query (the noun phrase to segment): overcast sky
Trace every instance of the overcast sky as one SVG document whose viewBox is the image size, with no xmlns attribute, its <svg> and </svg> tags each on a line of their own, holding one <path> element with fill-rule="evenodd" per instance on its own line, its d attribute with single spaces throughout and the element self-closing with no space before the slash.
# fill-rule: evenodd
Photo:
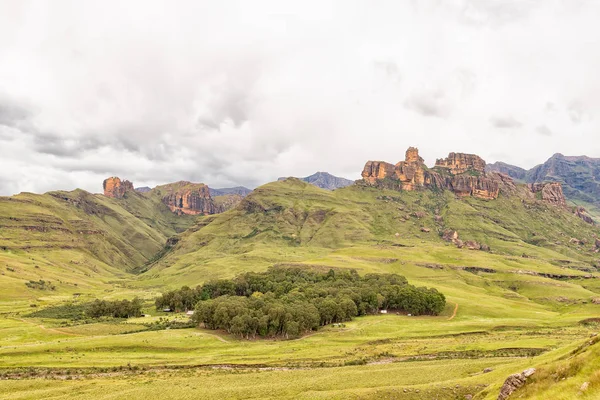
<svg viewBox="0 0 600 400">
<path fill-rule="evenodd" d="M 203 182 L 215 187 L 242 185 L 252 187 L 286 176 L 305 176 L 320 170 L 357 180 L 366 160 L 401 161 L 408 146 L 417 146 L 429 166 L 449 152 L 477 153 L 489 162 L 503 161 L 529 168 L 543 162 L 553 154 L 600 156 L 600 1 L 568 0 L 512 1 L 508 0 L 278 1 L 46 1 L 0 0 L 0 195 L 77 188 L 100 193 L 103 179 L 114 175 L 131 180 L 137 186 L 148 186 L 180 180 Z"/>
</svg>

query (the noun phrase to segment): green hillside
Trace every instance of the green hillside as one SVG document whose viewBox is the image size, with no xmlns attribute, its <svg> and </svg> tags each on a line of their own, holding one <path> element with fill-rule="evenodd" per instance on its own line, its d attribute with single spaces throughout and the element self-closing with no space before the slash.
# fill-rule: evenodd
<svg viewBox="0 0 600 400">
<path fill-rule="evenodd" d="M 131 277 L 127 272 L 145 263 L 163 249 L 168 238 L 187 228 L 195 219 L 187 217 L 176 217 L 161 203 L 136 193 L 128 193 L 124 199 L 113 199 L 100 195 L 94 195 L 81 190 L 70 192 L 52 192 L 42 195 L 24 193 L 10 197 L 0 197 L 0 263 L 2 270 L 0 277 L 0 302 L 22 299 L 34 299 L 42 293 L 48 295 L 83 292 L 104 286 L 111 286 L 110 281 Z M 46 285 L 30 283 L 43 281 L 51 283 Z"/>
<path fill-rule="evenodd" d="M 170 213 L 152 193 L 130 195 L 118 200 L 82 192 L 23 195 L 0 200 L 1 241 L 0 263 L 11 267 L 0 275 L 3 302 L 0 311 L 0 399 L 56 398 L 109 399 L 140 397 L 181 398 L 436 399 L 494 399 L 507 376 L 533 366 L 540 371 L 518 392 L 527 398 L 591 399 L 600 394 L 600 385 L 591 368 L 597 361 L 596 344 L 572 353 L 598 329 L 597 316 L 600 309 L 599 258 L 595 244 L 598 228 L 582 221 L 568 210 L 538 200 L 522 186 L 503 188 L 497 201 L 458 197 L 447 191 L 398 192 L 357 184 L 331 192 L 292 178 L 259 187 L 226 213 L 190 218 Z M 412 286 L 433 287 L 445 295 L 447 306 L 439 316 L 411 316 L 401 313 L 361 316 L 344 324 L 328 325 L 295 340 L 245 339 L 228 333 L 190 326 L 186 315 L 164 313 L 153 306 L 159 293 L 186 285 L 192 287 L 217 278 L 230 278 L 247 271 L 265 271 L 270 267 L 304 267 L 321 271 L 351 268 L 361 273 L 392 273 L 404 276 Z M 83 306 L 94 298 L 120 299 L 142 297 L 147 317 L 131 319 L 73 319 L 56 311 L 66 304 Z M 28 280 L 51 280 L 55 289 L 26 286 Z M 47 313 L 31 315 L 31 302 Z M 579 396 L 582 380 L 588 381 L 588 389 Z"/>
</svg>

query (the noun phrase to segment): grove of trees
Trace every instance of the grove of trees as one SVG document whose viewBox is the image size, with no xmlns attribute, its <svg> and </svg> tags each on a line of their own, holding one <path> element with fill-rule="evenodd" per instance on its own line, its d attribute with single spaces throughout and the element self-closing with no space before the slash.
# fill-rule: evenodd
<svg viewBox="0 0 600 400">
<path fill-rule="evenodd" d="M 325 325 L 351 320 L 355 316 L 377 313 L 381 309 L 397 310 L 415 315 L 437 315 L 445 308 L 445 296 L 435 289 L 409 285 L 405 277 L 395 274 L 368 274 L 362 277 L 354 270 L 330 270 L 326 273 L 302 268 L 279 268 L 270 269 L 263 273 L 248 272 L 229 280 L 215 280 L 193 288 L 185 286 L 178 290 L 167 292 L 155 301 L 157 309 L 169 308 L 175 311 L 195 310 L 193 320 L 209 329 L 221 329 L 243 337 L 296 337 Z"/>
<path fill-rule="evenodd" d="M 115 318 L 123 318 L 138 317 L 142 315 L 142 301 L 136 297 L 132 301 L 126 300 L 117 300 L 113 301 L 101 300 L 96 299 L 96 300 L 90 303 L 85 312 L 86 315 L 92 318 L 98 318 L 104 316 L 111 316 Z"/>
</svg>

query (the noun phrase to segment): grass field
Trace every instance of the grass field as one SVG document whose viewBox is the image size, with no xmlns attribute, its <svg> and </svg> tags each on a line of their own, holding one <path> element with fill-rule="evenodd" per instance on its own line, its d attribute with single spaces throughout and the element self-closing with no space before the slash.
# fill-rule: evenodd
<svg viewBox="0 0 600 400">
<path fill-rule="evenodd" d="M 597 322 L 581 323 L 600 314 L 599 256 L 593 247 L 598 228 L 584 223 L 569 212 L 528 198 L 501 196 L 498 200 L 456 199 L 449 193 L 421 192 L 395 192 L 354 186 L 329 193 L 293 179 L 260 187 L 236 208 L 219 215 L 198 218 L 197 223 L 184 232 L 185 223 L 153 209 L 153 199 L 140 196 L 119 201 L 78 193 L 62 196 L 82 202 L 79 206 L 52 196 L 21 195 L 15 200 L 0 201 L 0 398 L 5 399 L 245 398 L 356 399 L 462 399 L 471 394 L 474 399 L 495 399 L 506 376 L 529 367 L 539 368 L 529 384 L 518 391 L 519 398 L 544 399 L 599 398 L 598 345 L 589 337 L 600 329 Z M 328 326 L 297 340 L 244 340 L 223 332 L 196 328 L 174 329 L 157 328 L 154 323 L 162 319 L 186 321 L 187 316 L 158 313 L 151 304 L 163 290 L 232 276 L 245 271 L 262 271 L 274 265 L 296 265 L 319 269 L 354 268 L 360 273 L 395 273 L 406 276 L 411 285 L 433 287 L 445 294 L 448 305 L 441 315 L 433 317 L 389 314 L 360 317 L 340 327 Z M 109 319 L 82 321 L 29 316 L 33 311 L 67 303 L 85 303 L 95 299 L 130 299 L 137 296 L 145 301 L 144 312 L 153 316 L 124 320 Z M 462 239 L 490 246 L 490 251 L 463 249 L 441 239 L 445 230 L 456 230 Z M 76 217 L 106 233 L 92 238 L 73 227 Z M 98 215 L 81 210 L 83 202 L 94 209 L 112 209 Z M 165 248 L 166 238 L 177 235 L 177 245 Z M 117 227 L 109 216 L 114 215 L 122 223 Z M 49 280 L 54 288 L 36 282 Z M 579 390 L 588 381 L 587 391 Z"/>
</svg>

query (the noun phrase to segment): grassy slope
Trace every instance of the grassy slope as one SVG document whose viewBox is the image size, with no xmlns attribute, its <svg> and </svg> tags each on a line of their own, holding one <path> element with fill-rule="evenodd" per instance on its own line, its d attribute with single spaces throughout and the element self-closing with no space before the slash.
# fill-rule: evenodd
<svg viewBox="0 0 600 400">
<path fill-rule="evenodd" d="M 71 192 L 54 192 L 42 195 L 26 193 L 11 197 L 0 197 L 0 302 L 9 302 L 14 300 L 33 301 L 37 298 L 48 296 L 62 296 L 102 288 L 110 290 L 116 281 L 132 278 L 124 272 L 145 263 L 164 247 L 167 238 L 184 229 L 192 223 L 193 219 L 175 217 L 161 204 L 136 193 L 129 193 L 125 199 L 113 199 L 78 190 Z M 50 281 L 57 287 L 53 290 L 29 289 L 25 284 L 29 280 L 40 280 Z"/>
<path fill-rule="evenodd" d="M 164 398 L 363 398 L 447 399 L 479 393 L 478 398 L 493 398 L 506 376 L 528 367 L 555 363 L 594 329 L 581 326 L 577 321 L 597 315 L 599 306 L 589 301 L 600 294 L 598 279 L 583 279 L 587 275 L 596 276 L 597 255 L 591 249 L 597 229 L 554 207 L 530 200 L 503 196 L 494 202 L 471 199 L 456 200 L 450 193 L 418 192 L 401 193 L 354 186 L 329 192 L 293 179 L 261 186 L 238 207 L 223 214 L 200 218 L 196 226 L 180 235 L 180 243 L 135 280 L 121 280 L 121 286 L 111 285 L 110 294 L 90 286 L 90 294 L 128 297 L 139 294 L 149 300 L 166 286 L 194 285 L 216 277 L 229 277 L 246 270 L 263 270 L 276 263 L 296 263 L 321 268 L 355 268 L 362 272 L 395 272 L 406 276 L 412 284 L 436 287 L 448 296 L 448 307 L 440 317 L 373 316 L 357 319 L 343 328 L 328 327 L 307 338 L 294 341 L 243 341 L 224 334 L 194 329 L 128 333 L 124 324 L 62 327 L 58 321 L 23 318 L 22 313 L 0 321 L 0 367 L 34 366 L 56 368 L 114 367 L 128 365 L 163 368 L 174 365 L 235 364 L 250 366 L 239 371 L 199 368 L 184 370 L 159 369 L 138 375 L 123 373 L 67 382 L 46 380 L 0 381 L 1 398 L 110 398 L 157 396 Z M 442 240 L 438 233 L 446 229 L 457 229 L 462 240 L 473 240 L 490 245 L 492 252 L 461 249 Z M 545 352 L 535 357 L 522 355 L 530 349 Z M 464 267 L 483 267 L 494 272 L 468 271 Z M 407 363 L 406 358 L 419 356 L 430 360 Z M 268 364 L 273 370 L 258 370 L 255 364 Z M 597 395 L 599 389 L 592 384 L 587 396 Z M 571 238 L 587 241 L 585 245 L 570 243 Z M 370 365 L 347 366 L 362 359 Z M 487 366 L 495 370 L 487 375 L 480 372 Z M 137 330 L 144 319 L 132 321 Z M 574 384 L 563 392 L 573 394 Z"/>
</svg>

